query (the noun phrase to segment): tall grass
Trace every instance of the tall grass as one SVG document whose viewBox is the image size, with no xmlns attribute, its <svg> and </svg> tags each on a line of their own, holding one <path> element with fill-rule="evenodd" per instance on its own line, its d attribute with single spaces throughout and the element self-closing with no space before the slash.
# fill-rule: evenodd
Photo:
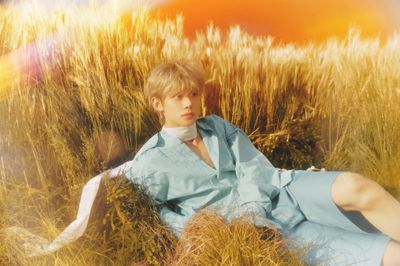
<svg viewBox="0 0 400 266">
<path fill-rule="evenodd" d="M 384 44 L 377 39 L 362 40 L 356 30 L 350 31 L 346 41 L 331 40 L 324 43 L 301 46 L 274 43 L 273 37 L 253 37 L 236 26 L 225 34 L 211 24 L 205 32 L 199 32 L 194 40 L 186 39 L 183 30 L 184 17 L 166 19 L 142 10 L 137 11 L 127 20 L 105 9 L 93 6 L 83 9 L 48 11 L 34 2 L 0 10 L 0 70 L 8 60 L 10 53 L 18 53 L 16 69 L 20 71 L 11 77 L 1 72 L 0 110 L 1 114 L 0 135 L 0 212 L 0 226 L 18 225 L 50 239 L 54 238 L 74 217 L 82 186 L 89 178 L 106 169 L 131 158 L 142 144 L 160 128 L 156 115 L 149 111 L 142 93 L 143 84 L 149 71 L 159 63 L 178 58 L 192 58 L 202 63 L 209 78 L 205 91 L 203 109 L 204 114 L 216 113 L 245 130 L 255 144 L 277 167 L 304 168 L 315 165 L 332 170 L 350 170 L 359 172 L 379 182 L 399 199 L 400 133 L 400 54 L 399 47 L 400 37 L 395 35 Z M 0 243 L 0 262 L 20 264 L 96 264 L 116 259 L 111 255 L 121 244 L 109 245 L 94 240 L 99 238 L 95 230 L 80 241 L 52 255 L 32 260 L 20 256 L 22 251 L 4 242 Z M 142 246 L 155 253 L 164 250 L 167 263 L 185 261 L 185 254 L 174 254 L 175 241 L 168 238 L 168 231 L 154 218 L 148 218 L 157 229 L 151 234 L 138 237 L 131 224 L 123 225 L 124 232 L 144 245 L 132 245 L 122 250 L 131 252 Z M 163 259 L 137 252 L 137 256 L 121 255 L 119 263 L 163 263 Z M 245 250 L 246 246 L 233 245 L 227 247 L 225 259 L 231 264 L 239 264 L 242 259 L 236 252 Z M 241 241 L 240 229 L 259 238 L 247 225 L 239 224 L 240 231 L 228 231 Z M 193 255 L 190 259 L 195 264 L 204 264 L 204 257 Z M 157 236 L 166 236 L 166 242 L 145 242 Z M 38 62 L 39 68 L 26 64 L 29 60 Z M 213 225 L 219 221 L 211 218 L 210 232 L 214 232 Z M 171 251 L 162 247 L 171 240 Z M 257 242 L 261 250 L 265 250 L 265 242 Z M 110 213 L 119 206 L 107 205 Z M 119 234 L 123 244 L 121 231 L 115 231 L 114 237 Z M 280 266 L 286 262 L 275 262 Z M 143 220 L 143 228 L 148 228 Z"/>
</svg>

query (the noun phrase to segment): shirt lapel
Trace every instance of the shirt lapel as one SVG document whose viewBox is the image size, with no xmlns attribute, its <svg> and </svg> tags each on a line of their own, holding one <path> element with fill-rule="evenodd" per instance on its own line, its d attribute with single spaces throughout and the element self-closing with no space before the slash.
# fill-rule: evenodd
<svg viewBox="0 0 400 266">
<path fill-rule="evenodd" d="M 219 142 L 218 137 L 214 132 L 209 125 L 205 124 L 202 120 L 198 120 L 197 123 L 198 129 L 209 154 L 217 171 L 219 171 L 220 167 L 220 162 L 219 158 L 220 152 L 221 147 Z"/>
</svg>

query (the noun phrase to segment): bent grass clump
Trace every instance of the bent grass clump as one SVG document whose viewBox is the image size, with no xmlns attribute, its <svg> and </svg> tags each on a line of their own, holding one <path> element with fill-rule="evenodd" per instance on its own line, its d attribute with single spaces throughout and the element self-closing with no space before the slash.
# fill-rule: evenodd
<svg viewBox="0 0 400 266">
<path fill-rule="evenodd" d="M 288 241 L 281 238 L 279 233 L 276 229 L 265 227 L 259 228 L 248 222 L 246 218 L 235 219 L 228 225 L 223 217 L 214 212 L 206 210 L 196 214 L 185 228 L 177 246 L 173 265 L 277 265 L 304 265 L 300 259 L 301 254 L 300 250 L 289 250 Z"/>
<path fill-rule="evenodd" d="M 173 252 L 176 242 L 175 236 L 172 233 L 166 226 L 162 224 L 157 213 L 156 207 L 151 199 L 147 194 L 136 185 L 133 184 L 124 176 L 114 178 L 105 180 L 100 192 L 100 196 L 96 200 L 97 202 L 94 214 L 91 218 L 94 222 L 88 232 L 88 241 L 92 240 L 99 245 L 100 249 L 104 249 L 103 255 L 107 256 L 109 260 L 118 265 L 124 264 L 128 261 L 135 263 L 145 262 L 150 265 L 163 265 L 165 259 Z"/>
</svg>

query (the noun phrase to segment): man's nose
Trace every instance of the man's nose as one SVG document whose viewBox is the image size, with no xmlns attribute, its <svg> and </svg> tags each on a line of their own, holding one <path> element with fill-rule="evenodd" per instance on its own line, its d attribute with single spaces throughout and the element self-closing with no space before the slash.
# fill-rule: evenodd
<svg viewBox="0 0 400 266">
<path fill-rule="evenodd" d="M 183 98 L 183 105 L 186 109 L 186 107 L 191 107 L 192 105 L 192 101 L 190 97 L 187 96 Z"/>
</svg>

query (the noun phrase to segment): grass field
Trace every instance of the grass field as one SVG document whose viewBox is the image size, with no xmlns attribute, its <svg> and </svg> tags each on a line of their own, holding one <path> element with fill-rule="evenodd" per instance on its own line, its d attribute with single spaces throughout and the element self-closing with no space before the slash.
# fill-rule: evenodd
<svg viewBox="0 0 400 266">
<path fill-rule="evenodd" d="M 182 30 L 184 21 L 182 17 L 163 19 L 142 9 L 127 17 L 115 16 L 107 9 L 91 7 L 85 9 L 49 11 L 33 4 L 0 9 L 0 227 L 20 226 L 51 240 L 74 218 L 82 186 L 91 177 L 132 157 L 144 142 L 160 128 L 156 115 L 147 108 L 142 92 L 145 79 L 151 69 L 159 63 L 180 58 L 192 58 L 202 64 L 208 76 L 203 105 L 203 114 L 215 113 L 230 121 L 248 133 L 256 146 L 278 167 L 304 169 L 313 165 L 331 170 L 349 170 L 358 172 L 379 182 L 396 197 L 400 198 L 400 81 L 400 36 L 394 35 L 385 44 L 376 39 L 361 39 L 357 30 L 350 30 L 347 39 L 300 46 L 274 43 L 273 37 L 253 37 L 235 27 L 226 33 L 211 25 L 194 40 L 186 39 Z M 199 217 L 186 232 L 192 247 L 202 247 L 201 252 L 187 252 L 185 239 L 178 242 L 159 221 L 154 208 L 144 194 L 122 182 L 108 184 L 106 207 L 92 223 L 89 232 L 79 241 L 51 255 L 37 258 L 25 258 L 17 242 L 7 239 L 0 242 L 0 264 L 31 265 L 87 265 L 115 263 L 119 265 L 186 264 L 210 265 L 216 263 L 234 265 L 245 263 L 264 265 L 266 261 L 280 265 L 301 265 L 298 259 L 299 254 L 280 248 L 286 244 L 276 236 L 264 237 L 272 232 L 257 229 L 239 221 L 226 226 L 213 214 Z M 237 241 L 227 247 L 224 237 L 214 237 L 219 230 Z M 199 235 L 199 228 L 206 232 Z"/>
</svg>

